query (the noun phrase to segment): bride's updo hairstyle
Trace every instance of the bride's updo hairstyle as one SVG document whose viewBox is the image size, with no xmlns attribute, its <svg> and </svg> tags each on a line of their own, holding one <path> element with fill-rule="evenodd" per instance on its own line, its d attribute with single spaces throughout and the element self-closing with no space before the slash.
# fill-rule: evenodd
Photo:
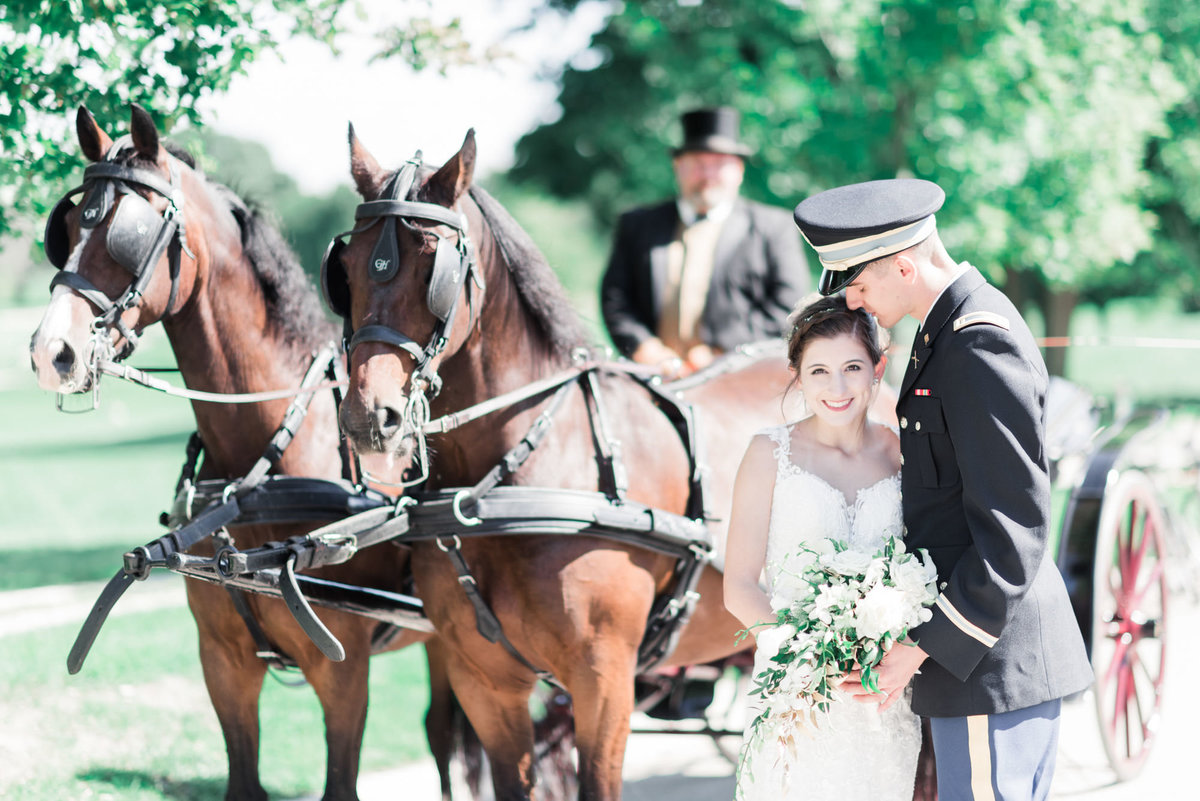
<svg viewBox="0 0 1200 801">
<path fill-rule="evenodd" d="M 857 337 L 864 347 L 873 365 L 878 365 L 884 355 L 887 345 L 887 333 L 878 326 L 873 316 L 860 309 L 851 309 L 847 306 L 844 294 L 838 293 L 830 296 L 820 297 L 797 308 L 789 317 L 790 333 L 787 340 L 787 355 L 789 366 L 794 374 L 789 390 L 798 382 L 801 362 L 805 348 L 813 341 L 849 334 Z M 808 298 L 800 302 L 805 304 Z"/>
</svg>

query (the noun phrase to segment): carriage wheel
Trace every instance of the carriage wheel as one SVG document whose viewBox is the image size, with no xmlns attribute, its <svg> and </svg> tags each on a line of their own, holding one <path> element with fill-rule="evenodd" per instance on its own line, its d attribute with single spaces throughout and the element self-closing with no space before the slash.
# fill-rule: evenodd
<svg viewBox="0 0 1200 801">
<path fill-rule="evenodd" d="M 1127 472 L 1105 494 L 1097 534 L 1093 592 L 1091 660 L 1095 676 L 1094 692 L 1101 736 L 1110 763 L 1120 781 L 1130 779 L 1141 770 L 1153 744 L 1161 710 L 1165 660 L 1165 630 L 1168 592 L 1165 571 L 1164 517 L 1153 485 L 1141 472 Z"/>
</svg>

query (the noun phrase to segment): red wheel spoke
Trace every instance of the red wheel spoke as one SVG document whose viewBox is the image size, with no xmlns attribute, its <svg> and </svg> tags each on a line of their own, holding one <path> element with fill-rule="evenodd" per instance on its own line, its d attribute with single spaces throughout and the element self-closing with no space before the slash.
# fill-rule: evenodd
<svg viewBox="0 0 1200 801">
<path fill-rule="evenodd" d="M 1127 608 L 1131 610 L 1140 610 L 1144 603 L 1147 595 L 1149 591 L 1157 587 L 1160 589 L 1159 582 L 1163 575 L 1165 570 L 1164 564 L 1160 561 L 1156 561 L 1153 568 L 1148 575 L 1146 583 L 1142 587 L 1134 589 L 1127 602 Z"/>
<path fill-rule="evenodd" d="M 1125 578 L 1127 587 L 1132 588 L 1136 587 L 1137 581 L 1145 555 L 1147 547 L 1152 540 L 1153 528 L 1148 519 L 1143 516 L 1131 522 L 1130 539 L 1128 544 L 1129 552 L 1129 574 Z M 1140 527 L 1141 539 L 1135 544 L 1134 538 Z M 1140 522 L 1141 526 L 1136 525 Z"/>
<path fill-rule="evenodd" d="M 1114 639 L 1114 650 L 1108 666 L 1106 670 L 1103 682 L 1105 687 L 1113 685 L 1114 680 L 1118 679 L 1118 672 L 1121 668 L 1125 655 L 1130 645 L 1122 639 Z"/>
</svg>

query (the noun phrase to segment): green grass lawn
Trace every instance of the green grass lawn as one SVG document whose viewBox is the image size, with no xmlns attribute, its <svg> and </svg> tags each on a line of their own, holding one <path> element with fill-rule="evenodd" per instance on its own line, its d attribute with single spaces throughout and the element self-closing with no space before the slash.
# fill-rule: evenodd
<svg viewBox="0 0 1200 801">
<path fill-rule="evenodd" d="M 170 609 L 109 619 L 80 674 L 68 676 L 64 660 L 76 633 L 75 625 L 4 637 L 0 646 L 6 658 L 0 661 L 0 753 L 5 754 L 0 775 L 0 798 L 24 801 L 91 798 L 118 801 L 186 800 L 217 801 L 225 796 L 226 750 L 204 686 L 196 653 L 196 629 L 185 606 Z M 321 710 L 310 687 L 288 688 L 268 677 L 261 700 L 263 782 L 274 799 L 320 793 L 324 782 L 325 750 Z M 424 649 L 416 647 L 372 659 L 370 683 L 371 703 L 363 750 L 363 770 L 379 770 L 419 758 L 426 753 L 422 721 L 428 699 Z"/>
<path fill-rule="evenodd" d="M 55 410 L 55 394 L 38 389 L 31 372 L 24 383 L 15 380 L 0 393 L 0 502 L 6 512 L 0 518 L 0 590 L 106 578 L 119 567 L 122 552 L 165 533 L 157 521 L 159 513 L 169 507 L 194 421 L 190 403 L 110 378 L 102 379 L 99 409 L 83 414 L 65 414 Z M 153 330 L 133 361 L 137 365 L 173 365 L 173 360 L 160 328 Z M 168 379 L 178 384 L 178 375 L 167 374 Z"/>
</svg>

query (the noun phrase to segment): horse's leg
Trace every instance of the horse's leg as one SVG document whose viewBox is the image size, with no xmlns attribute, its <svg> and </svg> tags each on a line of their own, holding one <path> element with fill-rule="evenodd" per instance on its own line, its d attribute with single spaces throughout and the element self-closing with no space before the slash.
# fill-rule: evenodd
<svg viewBox="0 0 1200 801">
<path fill-rule="evenodd" d="M 266 670 L 266 664 L 255 655 L 254 643 L 224 590 L 188 580 L 187 585 L 189 601 L 197 626 L 200 661 L 206 686 L 226 744 L 229 770 L 226 801 L 265 801 L 268 796 L 259 779 L 259 726 L 258 703 Z"/>
<path fill-rule="evenodd" d="M 921 717 L 922 742 L 919 754 L 913 797 L 914 801 L 937 801 L 938 795 L 937 790 L 936 769 L 929 718 Z"/>
<path fill-rule="evenodd" d="M 617 801 L 621 798 L 623 761 L 634 703 L 634 667 L 636 657 L 625 638 L 599 636 L 591 644 L 591 657 L 577 671 L 569 675 L 567 686 L 571 693 L 575 717 L 575 733 L 579 767 L 579 798 L 585 801 Z"/>
<path fill-rule="evenodd" d="M 531 798 L 533 782 L 532 768 L 534 743 L 532 718 L 529 709 L 529 698 L 534 683 L 532 675 L 522 676 L 505 653 L 497 654 L 496 665 L 476 660 L 468 664 L 459 653 L 447 652 L 447 670 L 453 690 L 490 761 L 496 801 L 520 801 Z M 498 647 L 490 644 L 489 649 Z"/>
<path fill-rule="evenodd" d="M 365 728 L 369 696 L 368 690 L 371 622 L 361 618 L 349 624 L 330 628 L 346 648 L 346 659 L 341 662 L 331 662 L 305 642 L 304 656 L 296 656 L 323 709 L 327 754 L 327 772 L 323 801 L 358 801 L 357 788 L 362 742 Z"/>
<path fill-rule="evenodd" d="M 450 771 L 450 762 L 454 747 L 455 701 L 447 673 L 446 660 L 443 648 L 435 639 L 425 643 L 429 676 L 430 702 L 425 719 L 427 740 L 438 771 L 443 801 L 451 801 L 452 795 Z"/>
</svg>

